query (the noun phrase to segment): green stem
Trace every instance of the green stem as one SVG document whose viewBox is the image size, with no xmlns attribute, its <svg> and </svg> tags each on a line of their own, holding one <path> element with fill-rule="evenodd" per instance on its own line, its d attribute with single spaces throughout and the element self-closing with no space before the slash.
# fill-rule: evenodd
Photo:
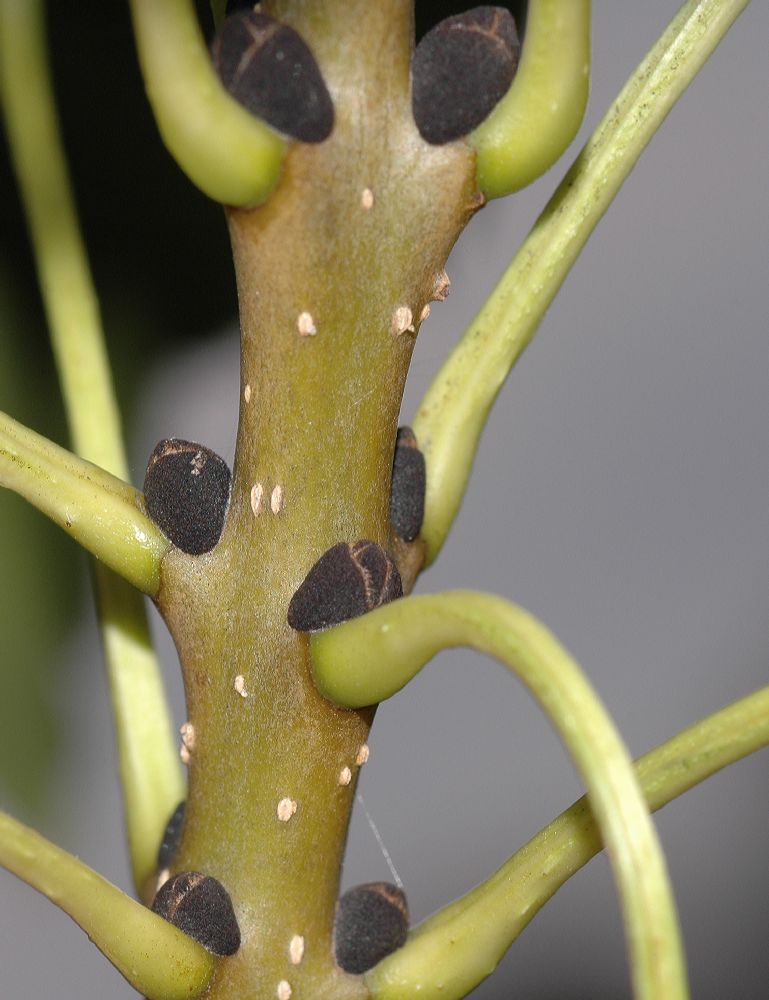
<svg viewBox="0 0 769 1000">
<path fill-rule="evenodd" d="M 526 30 L 520 65 L 510 90 L 486 120 L 469 137 L 477 152 L 477 176 L 479 189 L 489 198 L 501 197 L 528 185 L 553 165 L 574 138 L 583 119 L 588 99 L 590 63 L 590 0 L 530 0 L 527 13 Z"/>
<path fill-rule="evenodd" d="M 0 813 L 0 864 L 47 897 L 74 919 L 99 949 L 137 991 L 151 1000 L 193 1000 L 204 993 L 213 974 L 215 962 L 213 956 L 191 938 L 128 896 L 76 858 L 4 813 Z"/>
<path fill-rule="evenodd" d="M 629 80 L 562 182 L 504 275 L 435 378 L 421 404 L 412 425 L 427 464 L 427 495 L 422 536 L 427 544 L 427 564 L 433 561 L 442 547 L 462 499 L 488 413 L 511 368 L 530 341 L 551 302 L 590 235 L 656 130 L 749 0 L 688 0 Z"/>
<path fill-rule="evenodd" d="M 214 72 L 191 0 L 130 0 L 131 9 L 140 63 L 149 99 L 164 143 L 185 173 L 210 198 L 231 206 L 252 207 L 263 202 L 270 194 L 280 175 L 282 157 L 286 147 L 285 140 L 231 98 Z"/>
<path fill-rule="evenodd" d="M 128 476 L 119 418 L 95 292 L 78 223 L 56 113 L 47 58 L 43 5 L 39 0 L 0 0 L 0 89 L 12 153 L 28 219 L 53 345 L 75 452 L 124 481 Z M 132 865 L 137 888 L 149 877 L 167 818 L 183 794 L 183 783 L 159 669 L 152 650 L 144 608 L 128 584 L 112 578 L 102 566 L 95 579 L 118 747 Z M 142 524 L 139 529 L 146 536 L 138 547 L 134 536 L 127 545 L 128 560 L 140 559 L 139 586 L 151 593 L 157 590 L 157 563 L 163 547 L 156 530 Z M 81 493 L 85 513 L 94 503 Z M 114 560 L 102 552 L 99 556 L 110 566 Z M 141 558 L 142 545 L 150 549 Z"/>
<path fill-rule="evenodd" d="M 521 932 L 562 885 L 604 847 L 601 835 L 587 797 L 583 797 L 549 824 L 517 852 L 490 879 L 430 917 L 413 932 L 409 946 L 382 962 L 368 977 L 374 998 L 380 995 L 378 982 L 401 981 L 408 977 L 408 950 L 413 947 L 422 965 L 433 961 L 438 968 L 451 950 L 451 942 L 470 940 L 477 945 L 466 971 L 474 974 L 471 989 L 489 974 Z M 637 760 L 633 766 L 650 809 L 656 810 L 726 766 L 769 744 L 769 686 L 703 719 Z"/>
<path fill-rule="evenodd" d="M 495 657 L 522 680 L 543 708 L 567 747 L 588 791 L 591 806 L 605 842 L 619 890 L 629 947 L 635 997 L 674 1000 L 689 996 L 676 913 L 662 852 L 628 755 L 615 727 L 575 661 L 543 626 L 524 611 L 497 597 L 468 591 L 458 591 L 436 595 L 405 598 L 311 638 L 313 674 L 322 695 L 350 708 L 377 702 L 401 689 L 438 651 L 453 646 L 466 645 Z M 434 954 L 425 955 L 417 938 L 405 946 L 396 962 L 372 972 L 368 982 L 376 998 L 395 1000 L 411 996 L 463 998 L 477 981 L 480 964 L 481 979 L 497 964 L 483 948 L 487 934 L 485 917 L 474 933 L 453 942 L 436 963 Z"/>
<path fill-rule="evenodd" d="M 14 490 L 62 528 L 94 556 L 144 593 L 154 595 L 159 588 L 161 559 L 169 547 L 168 541 L 141 508 L 142 494 L 118 478 L 53 443 L 0 412 L 0 486 Z"/>
</svg>

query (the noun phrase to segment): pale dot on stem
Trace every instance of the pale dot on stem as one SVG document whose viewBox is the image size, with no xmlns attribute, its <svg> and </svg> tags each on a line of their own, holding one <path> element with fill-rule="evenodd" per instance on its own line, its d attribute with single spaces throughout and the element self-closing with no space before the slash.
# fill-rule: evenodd
<svg viewBox="0 0 769 1000">
<path fill-rule="evenodd" d="M 361 207 L 367 211 L 373 207 L 374 203 L 374 192 L 369 188 L 367 187 L 363 189 L 361 196 Z"/>
<path fill-rule="evenodd" d="M 283 487 L 280 485 L 276 485 L 271 493 L 270 504 L 271 510 L 273 514 L 277 515 L 284 509 L 285 503 L 285 495 Z"/>
<path fill-rule="evenodd" d="M 303 935 L 296 934 L 292 936 L 289 946 L 289 952 L 290 960 L 293 965 L 299 965 L 303 959 L 305 944 Z"/>
<path fill-rule="evenodd" d="M 370 750 L 368 744 L 364 743 L 359 749 L 356 758 L 356 765 L 361 766 L 367 762 L 369 758 L 370 754 Z"/>
<path fill-rule="evenodd" d="M 430 304 L 429 303 L 424 306 L 420 315 L 420 321 L 425 321 L 429 317 L 431 310 Z"/>
<path fill-rule="evenodd" d="M 313 317 L 311 313 L 307 311 L 302 311 L 297 318 L 297 328 L 300 335 L 304 337 L 313 336 L 317 333 L 317 329 Z"/>
<path fill-rule="evenodd" d="M 183 745 L 190 751 L 194 750 L 195 742 L 195 730 L 194 726 L 191 722 L 187 721 L 180 726 L 180 733 Z"/>
<path fill-rule="evenodd" d="M 450 280 L 445 270 L 443 270 L 437 277 L 434 285 L 433 294 L 433 299 L 437 301 L 443 301 L 448 297 L 450 290 Z"/>
<path fill-rule="evenodd" d="M 250 384 L 246 384 L 244 391 L 244 399 L 247 404 L 251 402 L 250 401 L 252 396 L 252 390 Z"/>
<path fill-rule="evenodd" d="M 397 336 L 407 331 L 414 332 L 413 317 L 412 310 L 407 306 L 400 306 L 395 311 L 392 318 L 392 333 Z"/>
<path fill-rule="evenodd" d="M 295 800 L 285 797 L 278 802 L 277 809 L 277 817 L 282 822 L 288 822 L 297 811 L 297 804 Z"/>
<path fill-rule="evenodd" d="M 248 693 L 246 689 L 245 683 L 245 679 L 243 675 L 237 675 L 234 680 L 234 687 L 237 693 L 244 699 L 248 697 Z"/>
<path fill-rule="evenodd" d="M 292 993 L 292 989 L 287 980 L 281 980 L 278 985 L 277 990 L 277 996 L 278 1000 L 290 1000 Z"/>
<path fill-rule="evenodd" d="M 190 762 L 191 756 L 190 752 L 188 748 L 184 743 L 180 747 L 180 758 L 183 764 L 188 765 Z"/>
<path fill-rule="evenodd" d="M 264 486 L 260 483 L 255 483 L 252 487 L 250 493 L 250 502 L 252 511 L 255 517 L 257 516 L 262 512 L 264 504 Z"/>
<path fill-rule="evenodd" d="M 341 786 L 346 786 L 350 784 L 352 777 L 352 773 L 349 767 L 345 766 L 340 772 L 338 778 L 338 784 Z"/>
</svg>

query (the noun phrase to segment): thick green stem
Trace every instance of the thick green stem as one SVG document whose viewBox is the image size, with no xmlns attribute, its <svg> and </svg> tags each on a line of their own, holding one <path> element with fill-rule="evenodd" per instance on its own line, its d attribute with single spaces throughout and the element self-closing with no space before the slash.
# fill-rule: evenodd
<svg viewBox="0 0 769 1000">
<path fill-rule="evenodd" d="M 473 153 L 461 144 L 436 149 L 422 142 L 412 120 L 409 92 L 412 10 L 407 0 L 294 0 L 274 0 L 263 8 L 296 28 L 312 48 L 334 101 L 335 129 L 327 141 L 314 145 L 293 144 L 286 155 L 281 182 L 267 202 L 253 211 L 228 211 L 238 284 L 242 332 L 240 417 L 231 502 L 222 539 L 213 552 L 195 559 L 174 551 L 164 560 L 159 605 L 179 648 L 194 739 L 190 754 L 187 820 L 175 869 L 196 868 L 219 877 L 232 896 L 244 938 L 240 952 L 220 965 L 211 999 L 272 996 L 283 981 L 298 995 L 338 1000 L 365 995 L 363 980 L 342 974 L 334 962 L 331 934 L 344 846 L 361 750 L 373 713 L 338 710 L 318 695 L 309 675 L 307 638 L 288 627 L 287 605 L 313 563 L 333 544 L 366 538 L 390 547 L 389 486 L 400 401 L 415 334 L 456 236 L 475 207 Z M 304 938 L 304 958 L 295 966 L 288 946 L 294 935 Z"/>
<path fill-rule="evenodd" d="M 587 240 L 655 132 L 749 0 L 688 0 L 634 73 L 589 140 L 493 292 L 434 379 L 413 421 L 413 428 L 425 456 L 427 468 L 427 496 L 422 536 L 427 544 L 427 563 L 432 562 L 442 547 L 464 495 L 480 437 L 492 405 L 513 365 L 530 341 L 549 306 Z"/>
<path fill-rule="evenodd" d="M 149 1000 L 193 1000 L 203 994 L 213 973 L 215 961 L 212 955 L 191 938 L 128 896 L 76 858 L 4 813 L 0 813 L 0 864 L 47 897 L 71 917 L 85 931 L 96 946 L 134 987 Z"/>
<path fill-rule="evenodd" d="M 353 707 L 380 701 L 404 686 L 438 651 L 463 644 L 496 657 L 525 683 L 547 714 L 570 753 L 587 788 L 590 803 L 605 842 L 618 886 L 630 951 L 634 993 L 639 998 L 670 1000 L 689 996 L 677 919 L 663 856 L 625 748 L 611 721 L 576 663 L 544 627 L 524 611 L 499 598 L 467 591 L 403 599 L 311 638 L 313 674 L 321 692 L 336 703 Z M 373 993 L 383 1000 L 404 1000 L 415 992 L 427 997 L 463 998 L 481 977 L 490 974 L 499 957 L 494 948 L 485 949 L 487 934 L 479 923 L 474 933 L 454 942 L 437 964 L 429 946 L 423 950 L 418 937 L 410 942 L 390 961 L 382 964 L 367 978 Z"/>
<path fill-rule="evenodd" d="M 95 291 L 79 227 L 57 120 L 46 50 L 42 0 L 0 0 L 0 89 L 13 158 L 25 206 L 74 449 L 80 456 L 125 481 L 128 475 L 120 424 Z M 152 651 L 144 607 L 130 586 L 100 566 L 94 576 L 119 754 L 129 844 L 135 883 L 140 889 L 154 868 L 154 857 L 168 816 L 184 791 L 158 664 Z M 155 529 L 145 524 L 132 536 L 114 539 L 115 557 L 100 550 L 97 555 L 151 594 L 157 589 L 157 561 L 165 546 Z M 98 506 L 80 491 L 79 496 L 91 529 Z M 55 472 L 48 462 L 44 476 Z M 108 535 L 103 540 L 105 550 L 111 545 Z M 70 476 L 69 488 L 79 485 Z"/>
<path fill-rule="evenodd" d="M 413 932 L 411 940 L 419 945 L 421 961 L 439 969 L 452 949 L 452 942 L 483 938 L 483 947 L 478 947 L 466 970 L 474 986 L 485 978 L 532 919 L 561 886 L 603 848 L 603 840 L 587 796 L 583 797 L 549 824 L 517 852 L 488 880 L 430 917 Z M 655 811 L 718 771 L 769 744 L 769 688 L 764 688 L 691 726 L 633 763 L 649 808 Z M 368 976 L 374 996 L 378 994 L 377 982 L 401 978 L 406 974 L 400 969 L 401 953 L 395 953 Z"/>
</svg>

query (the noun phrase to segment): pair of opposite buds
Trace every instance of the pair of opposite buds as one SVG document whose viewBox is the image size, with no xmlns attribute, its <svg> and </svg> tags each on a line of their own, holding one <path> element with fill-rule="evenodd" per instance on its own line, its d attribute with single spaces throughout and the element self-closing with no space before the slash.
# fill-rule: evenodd
<svg viewBox="0 0 769 1000">
<path fill-rule="evenodd" d="M 144 500 L 147 513 L 175 546 L 190 555 L 200 555 L 214 549 L 222 534 L 230 497 L 231 477 L 226 461 L 209 449 L 196 443 L 177 439 L 167 439 L 160 442 L 150 457 L 144 483 Z M 365 539 L 349 543 L 341 542 L 329 548 L 311 568 L 289 604 L 287 621 L 296 631 L 313 631 L 346 621 L 402 595 L 401 579 L 395 562 L 382 546 Z M 390 520 L 394 531 L 407 543 L 418 537 L 424 510 L 425 482 L 424 458 L 410 429 L 404 426 L 398 430 L 392 468 L 390 499 Z"/>
<path fill-rule="evenodd" d="M 520 48 L 515 23 L 509 11 L 502 7 L 482 6 L 441 21 L 419 41 L 412 58 L 412 110 L 417 129 L 428 143 L 439 145 L 465 137 L 484 121 L 509 89 L 518 65 Z M 214 66 L 226 90 L 245 108 L 283 134 L 307 143 L 321 142 L 333 132 L 334 105 L 314 55 L 297 31 L 258 11 L 241 10 L 226 17 L 211 44 Z"/>
<path fill-rule="evenodd" d="M 353 887 L 339 898 L 335 915 L 333 941 L 335 959 L 341 970 L 356 975 L 363 974 L 405 943 L 409 926 L 409 914 L 405 895 L 401 889 L 387 883 L 370 883 Z M 154 911 L 218 956 L 228 956 L 237 952 L 241 943 L 240 931 L 229 894 L 222 884 L 214 877 L 197 872 L 183 872 L 163 882 L 156 895 L 152 907 Z M 158 854 L 158 868 L 161 873 L 167 871 L 172 862 L 180 841 L 185 812 L 185 802 L 181 802 L 170 818 Z"/>
<path fill-rule="evenodd" d="M 130 0 L 142 71 L 159 129 L 169 150 L 194 183 L 211 198 L 228 205 L 249 208 L 265 202 L 279 179 L 287 138 L 320 143 L 333 132 L 334 106 L 326 81 L 310 47 L 296 30 L 253 10 L 239 10 L 224 19 L 212 44 L 213 64 L 199 28 L 191 0 Z M 583 118 L 588 96 L 590 0 L 529 0 L 524 43 L 520 48 L 513 18 L 505 8 L 483 6 L 443 20 L 419 41 L 411 61 L 412 115 L 418 130 L 428 143 L 441 144 L 464 138 L 476 152 L 476 184 L 485 198 L 502 197 L 531 183 L 557 160 L 574 137 Z"/>
</svg>

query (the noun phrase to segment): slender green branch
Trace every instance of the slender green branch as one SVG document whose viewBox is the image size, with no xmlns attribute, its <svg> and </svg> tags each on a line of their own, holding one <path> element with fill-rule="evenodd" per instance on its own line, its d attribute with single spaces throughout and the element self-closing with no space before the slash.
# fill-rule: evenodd
<svg viewBox="0 0 769 1000">
<path fill-rule="evenodd" d="M 232 99 L 219 81 L 213 69 L 191 0 L 130 0 L 140 64 L 150 102 L 165 145 L 189 178 L 209 197 L 227 205 L 244 207 L 257 205 L 267 198 L 279 178 L 286 141 Z"/>
<path fill-rule="evenodd" d="M 109 655 L 111 696 L 116 720 L 118 751 L 136 886 L 142 886 L 155 867 L 156 853 L 169 813 L 184 794 L 154 654 L 147 638 L 144 606 L 134 587 L 153 595 L 159 588 L 160 563 L 170 544 L 138 505 L 142 495 L 128 484 L 58 446 L 0 413 L 0 485 L 15 490 L 58 524 L 103 563 L 96 566 L 96 589 L 105 646 Z"/>
<path fill-rule="evenodd" d="M 433 960 L 436 968 L 443 968 L 446 956 L 452 954 L 450 943 L 476 937 L 479 925 L 485 929 L 483 947 L 477 948 L 473 987 L 488 975 L 539 910 L 569 878 L 603 848 L 602 838 L 586 796 L 567 809 L 511 857 L 492 877 L 421 924 L 411 935 L 411 944 L 384 960 L 367 976 L 373 997 L 384 995 L 380 983 L 410 981 L 410 964 L 418 960 L 421 966 Z M 634 766 L 649 807 L 656 810 L 726 766 L 769 744 L 769 686 L 702 720 L 637 760 Z"/>
<path fill-rule="evenodd" d="M 47 897 L 71 917 L 134 988 L 150 1000 L 189 1000 L 201 996 L 207 987 L 214 970 L 214 958 L 202 946 L 172 925 L 128 896 L 78 859 L 4 813 L 0 813 L 0 864 Z"/>
<path fill-rule="evenodd" d="M 143 592 L 153 595 L 158 591 L 162 557 L 169 547 L 167 539 L 140 508 L 141 493 L 121 480 L 44 438 L 0 412 L 0 485 L 14 490 L 53 520 L 93 555 Z"/>
<path fill-rule="evenodd" d="M 28 220 L 74 447 L 79 455 L 122 480 L 128 478 L 120 424 L 95 291 L 78 223 L 58 125 L 47 58 L 42 0 L 0 0 L 0 91 L 12 153 Z M 117 738 L 133 873 L 138 888 L 148 879 L 167 818 L 185 792 L 159 669 L 152 650 L 144 607 L 130 585 L 112 577 L 103 566 L 97 569 L 95 581 Z M 135 493 L 108 502 L 104 535 L 97 555 L 120 572 L 135 572 L 134 583 L 151 594 L 157 590 L 157 562 L 165 548 L 155 528 L 136 510 L 128 515 Z M 69 511 L 98 530 L 98 494 L 77 474 L 65 452 L 54 455 L 28 437 L 25 444 L 36 452 L 38 490 L 51 475 L 61 490 L 63 469 L 68 468 L 67 488 L 80 505 Z M 122 520 L 125 530 L 121 540 L 112 534 Z M 24 475 L 30 489 L 36 476 Z M 107 474 L 90 470 L 97 478 Z"/>
<path fill-rule="evenodd" d="M 469 138 L 477 153 L 477 177 L 479 189 L 490 199 L 507 195 L 529 184 L 553 165 L 574 138 L 583 119 L 588 100 L 590 65 L 590 0 L 530 0 L 520 66 L 509 91 L 492 113 Z"/>
<path fill-rule="evenodd" d="M 479 440 L 490 409 L 509 372 L 533 336 L 548 307 L 589 236 L 665 117 L 749 0 L 688 0 L 625 86 L 571 168 L 501 280 L 435 378 L 421 404 L 412 426 L 427 463 L 427 493 L 422 535 L 427 545 L 427 563 L 432 562 L 440 551 L 464 495 Z"/>
<path fill-rule="evenodd" d="M 544 627 L 524 611 L 497 597 L 466 591 L 401 599 L 328 631 L 311 636 L 313 675 L 322 694 L 339 704 L 354 708 L 380 701 L 404 686 L 439 650 L 464 644 L 497 658 L 523 681 L 547 714 L 570 753 L 588 791 L 590 803 L 605 842 L 619 889 L 630 953 L 634 991 L 638 998 L 673 1000 L 689 996 L 678 924 L 662 852 L 625 748 L 610 719 L 576 663 Z M 485 918 L 442 954 L 440 962 L 415 939 L 403 949 L 396 976 L 377 971 L 372 979 L 377 1000 L 400 1000 L 417 992 L 422 996 L 461 998 L 496 965 L 485 949 L 488 932 Z"/>
<path fill-rule="evenodd" d="M 56 113 L 46 49 L 43 4 L 38 0 L 22 3 L 11 0 L 0 0 L 0 87 L 12 156 L 28 219 L 51 336 L 74 447 L 81 456 L 124 480 L 128 478 L 118 411 L 101 324 L 100 311 L 77 218 Z"/>
</svg>

